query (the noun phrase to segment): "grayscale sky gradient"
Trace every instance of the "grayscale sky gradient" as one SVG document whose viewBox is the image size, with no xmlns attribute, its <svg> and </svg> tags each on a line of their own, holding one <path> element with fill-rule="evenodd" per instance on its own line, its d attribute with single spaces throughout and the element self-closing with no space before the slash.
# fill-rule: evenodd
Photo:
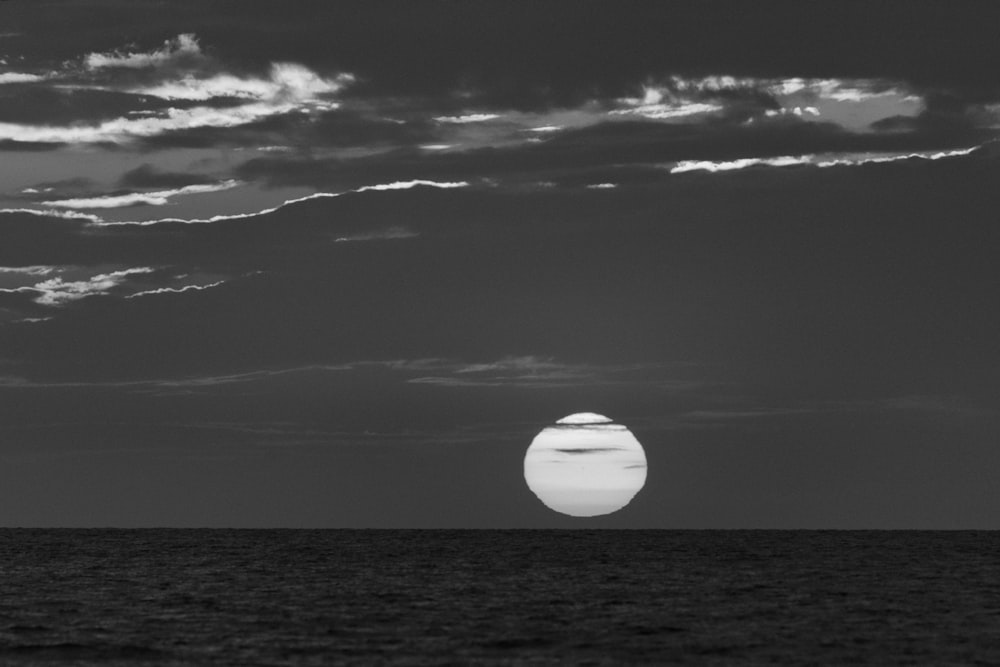
<svg viewBox="0 0 1000 667">
<path fill-rule="evenodd" d="M 999 5 L 991 2 L 594 2 L 204 2 L 12 0 L 0 3 L 0 526 L 619 527 L 996 528 L 1000 519 L 1000 213 Z M 645 487 L 622 512 L 592 519 L 565 518 L 545 508 L 523 483 L 523 454 L 537 433 L 562 416 L 587 410 L 610 416 L 643 443 L 649 468 Z"/>
</svg>

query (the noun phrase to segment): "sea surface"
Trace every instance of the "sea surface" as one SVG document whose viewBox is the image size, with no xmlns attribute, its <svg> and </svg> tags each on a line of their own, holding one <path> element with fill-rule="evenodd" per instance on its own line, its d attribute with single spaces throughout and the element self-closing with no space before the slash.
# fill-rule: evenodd
<svg viewBox="0 0 1000 667">
<path fill-rule="evenodd" d="M 0 534 L 0 665 L 100 665 L 583 664 L 777 665 L 858 664 L 1000 665 L 1000 532 L 706 531 L 563 531 L 141 530 L 1 529 Z"/>
</svg>

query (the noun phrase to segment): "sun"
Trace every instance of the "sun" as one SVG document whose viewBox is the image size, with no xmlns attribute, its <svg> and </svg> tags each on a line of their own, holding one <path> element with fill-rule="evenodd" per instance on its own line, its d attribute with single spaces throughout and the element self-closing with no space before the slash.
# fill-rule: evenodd
<svg viewBox="0 0 1000 667">
<path fill-rule="evenodd" d="M 644 486 L 647 473 L 647 464 L 644 449 L 628 428 L 599 413 L 581 412 L 564 417 L 541 431 L 533 440 L 526 453 L 524 461 L 524 477 L 529 488 L 549 509 L 572 516 L 586 517 L 610 514 L 625 507 Z"/>
</svg>

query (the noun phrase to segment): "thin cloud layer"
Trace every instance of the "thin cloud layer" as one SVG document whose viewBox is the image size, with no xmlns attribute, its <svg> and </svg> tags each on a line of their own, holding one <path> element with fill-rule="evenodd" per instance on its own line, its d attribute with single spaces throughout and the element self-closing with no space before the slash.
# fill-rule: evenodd
<svg viewBox="0 0 1000 667">
<path fill-rule="evenodd" d="M 179 294 L 191 291 L 201 291 L 225 284 L 227 280 L 221 280 L 205 284 L 192 284 L 179 287 L 165 287 L 141 291 L 126 296 L 125 299 L 132 299 L 146 296 L 166 294 Z"/>
<path fill-rule="evenodd" d="M 969 155 L 980 147 L 975 147 L 945 151 L 929 151 L 913 153 L 869 153 L 785 156 L 770 158 L 746 158 L 728 161 L 681 161 L 669 169 L 673 174 L 695 171 L 723 172 L 743 169 L 756 166 L 784 167 L 802 165 L 809 165 L 822 168 L 830 167 L 885 163 L 906 160 L 936 160 Z"/>
<path fill-rule="evenodd" d="M 105 227 L 128 226 L 149 226 L 174 223 L 193 224 L 204 224 L 254 218 L 270 214 L 292 205 L 307 201 L 340 197 L 344 195 L 371 192 L 382 192 L 404 190 L 422 187 L 447 190 L 467 187 L 471 184 L 465 181 L 443 182 L 420 179 L 401 181 L 359 187 L 341 192 L 319 192 L 306 196 L 284 201 L 276 206 L 251 213 L 220 215 L 209 218 L 164 218 L 136 221 L 107 221 L 95 215 L 56 211 L 51 213 L 56 216 L 84 219 L 96 226 Z M 44 216 L 49 212 L 27 209 L 0 209 L 0 213 L 29 212 Z M 188 186 L 192 188 L 216 187 L 218 186 Z M 202 189 L 201 192 L 215 191 Z"/>
<path fill-rule="evenodd" d="M 31 207 L 69 211 L 129 208 L 129 216 L 108 214 L 109 222 L 155 222 L 163 218 L 157 209 L 181 195 L 210 191 L 185 188 L 242 182 L 249 207 L 234 207 L 237 197 L 218 195 L 210 205 L 191 204 L 172 218 L 194 223 L 267 212 L 304 196 L 359 191 L 385 183 L 482 183 L 494 187 L 525 187 L 526 182 L 581 186 L 628 185 L 630 180 L 612 172 L 622 169 L 722 172 L 754 166 L 847 166 L 966 150 L 991 139 L 998 124 L 994 101 L 984 98 L 951 109 L 939 102 L 948 91 L 930 90 L 900 77 L 858 76 L 733 76 L 724 73 L 702 76 L 648 69 L 642 78 L 620 78 L 614 86 L 592 84 L 587 96 L 560 97 L 542 88 L 529 106 L 512 91 L 486 83 L 395 94 L 369 73 L 357 77 L 331 64 L 281 57 L 249 65 L 230 56 L 225 40 L 209 45 L 188 30 L 145 50 L 132 45 L 86 52 L 41 75 L 41 62 L 1 74 L 0 79 L 40 93 L 0 121 L 0 147 L 8 151 L 50 148 L 53 166 L 77 146 L 144 154 L 150 177 L 113 174 L 87 188 L 52 193 L 36 204 L 26 204 L 24 183 L 5 198 L 0 177 L 0 206 L 9 211 Z M 175 174 L 186 166 L 166 163 L 167 150 L 191 151 L 192 177 L 155 177 L 155 173 Z M 98 160 L 115 161 L 110 152 L 98 153 Z"/>
<path fill-rule="evenodd" d="M 7 308 L 21 313 L 26 316 L 12 321 L 19 322 L 51 321 L 52 316 L 31 318 L 31 315 L 66 306 L 93 296 L 111 296 L 126 300 L 163 294 L 181 294 L 214 288 L 230 282 L 231 277 L 195 270 L 181 271 L 177 268 L 131 267 L 110 269 L 106 266 L 62 265 L 38 265 L 17 267 L 0 267 L 0 294 L 8 296 Z M 45 307 L 40 312 L 35 306 Z M 0 311 L 4 304 L 0 301 Z"/>
<path fill-rule="evenodd" d="M 42 205 L 73 209 L 94 209 L 127 207 L 139 205 L 160 206 L 167 205 L 172 198 L 185 195 L 210 193 L 223 191 L 239 186 L 241 182 L 234 180 L 230 180 L 216 184 L 192 185 L 172 190 L 130 193 L 127 194 L 45 201 L 40 202 Z"/>
<path fill-rule="evenodd" d="M 16 72 L 5 72 L 0 74 L 0 85 L 5 84 L 9 84 L 30 83 L 44 80 L 46 77 L 36 74 Z"/>
<path fill-rule="evenodd" d="M 265 77 L 239 76 L 224 71 L 225 65 L 206 56 L 194 34 L 182 34 L 155 50 L 147 52 L 121 50 L 108 53 L 90 53 L 82 58 L 84 76 L 70 65 L 45 77 L 15 73 L 0 74 L 0 84 L 52 79 L 53 90 L 70 92 L 105 91 L 128 94 L 134 97 L 135 109 L 126 115 L 96 123 L 50 124 L 0 123 L 0 140 L 27 143 L 88 144 L 97 143 L 121 143 L 168 133 L 206 128 L 231 128 L 290 113 L 336 109 L 339 104 L 330 98 L 354 79 L 344 72 L 329 79 L 298 63 L 274 62 Z M 245 100 L 245 104 L 227 105 L 177 106 L 149 109 L 146 101 L 151 96 L 169 103 L 211 102 L 221 99 Z M 132 82 L 139 70 L 148 81 L 139 86 Z"/>
<path fill-rule="evenodd" d="M 83 57 L 84 66 L 90 70 L 96 70 L 112 68 L 138 69 L 158 67 L 180 60 L 193 57 L 199 58 L 203 55 L 197 38 L 194 34 L 186 33 L 165 41 L 161 47 L 150 52 L 132 51 L 122 49 L 104 53 L 90 53 Z"/>
<path fill-rule="evenodd" d="M 333 79 L 324 78 L 304 66 L 293 63 L 276 63 L 271 65 L 268 77 L 264 78 L 239 77 L 228 74 L 218 74 L 203 79 L 192 75 L 150 86 L 131 89 L 127 92 L 139 95 L 150 95 L 171 101 L 181 100 L 205 101 L 217 98 L 234 98 L 254 100 L 272 100 L 288 99 L 296 101 L 318 103 L 322 96 L 336 93 L 355 79 L 350 74 L 342 74 Z M 334 103 L 324 108 L 337 108 Z"/>
<path fill-rule="evenodd" d="M 121 285 L 133 275 L 153 273 L 154 269 L 147 267 L 138 267 L 97 274 L 81 280 L 67 280 L 62 277 L 51 278 L 28 286 L 0 289 L 0 293 L 29 295 L 34 303 L 44 306 L 57 307 L 92 296 L 104 295 Z"/>
</svg>

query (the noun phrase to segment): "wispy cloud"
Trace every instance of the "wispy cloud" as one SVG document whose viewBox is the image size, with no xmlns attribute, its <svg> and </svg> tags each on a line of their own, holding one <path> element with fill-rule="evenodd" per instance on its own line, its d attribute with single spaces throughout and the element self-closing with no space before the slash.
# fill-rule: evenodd
<svg viewBox="0 0 1000 667">
<path fill-rule="evenodd" d="M 58 267 L 41 265 L 36 265 L 32 266 L 12 267 L 0 267 L 0 274 L 6 273 L 11 274 L 22 274 L 28 276 L 42 276 L 51 274 Z"/>
<path fill-rule="evenodd" d="M 678 162 L 670 169 L 670 173 L 681 173 L 693 171 L 724 172 L 756 166 L 782 167 L 800 165 L 808 165 L 822 168 L 838 166 L 850 166 L 874 163 L 883 163 L 914 159 L 933 160 L 969 155 L 980 147 L 974 147 L 944 151 L 932 151 L 897 153 L 858 153 L 784 156 L 761 158 L 744 158 L 726 161 L 691 160 Z"/>
<path fill-rule="evenodd" d="M 204 55 L 195 35 L 182 34 L 153 51 L 118 51 L 88 54 L 83 59 L 84 71 L 91 73 L 81 78 L 78 70 L 70 66 L 47 77 L 58 80 L 60 89 L 125 93 L 136 96 L 136 109 L 125 115 L 96 123 L 47 124 L 0 123 L 0 141 L 42 144 L 51 143 L 63 144 L 122 143 L 139 138 L 148 138 L 166 133 L 204 128 L 229 128 L 244 125 L 270 117 L 294 112 L 327 111 L 340 105 L 330 97 L 354 79 L 344 72 L 329 79 L 297 63 L 274 63 L 265 77 L 239 76 L 226 72 L 223 65 Z M 157 97 L 165 101 L 206 102 L 218 98 L 233 98 L 246 101 L 238 105 L 150 109 L 140 102 L 145 97 Z M 37 75 L 9 73 L 0 75 L 0 83 L 35 81 Z M 162 80 L 141 85 L 135 83 L 136 70 L 152 70 L 142 77 L 157 77 Z"/>
<path fill-rule="evenodd" d="M 80 213 L 75 211 L 63 211 L 52 209 L 10 208 L 0 209 L 0 214 L 26 214 L 41 217 L 59 218 L 69 220 L 84 221 L 95 224 L 104 222 L 100 217 L 93 214 Z"/>
<path fill-rule="evenodd" d="M 16 267 L 0 267 L 0 294 L 21 295 L 24 301 L 13 303 L 13 309 L 25 315 L 35 315 L 40 311 L 35 307 L 27 307 L 28 301 L 39 306 L 57 307 L 92 296 L 102 295 L 122 297 L 128 299 L 168 294 L 180 294 L 209 290 L 231 281 L 232 277 L 214 273 L 177 273 L 166 268 L 138 267 L 134 268 L 36 265 Z M 242 274 L 244 278 L 258 272 Z"/>
<path fill-rule="evenodd" d="M 177 288 L 171 287 L 165 287 L 149 290 L 142 291 L 126 296 L 125 299 L 130 299 L 147 296 L 173 293 L 174 294 L 182 293 L 192 291 L 201 291 L 219 286 L 225 284 L 227 280 L 221 280 L 210 283 L 201 285 L 193 284 Z"/>
<path fill-rule="evenodd" d="M 229 180 L 217 184 L 191 185 L 176 189 L 151 192 L 140 192 L 127 194 L 45 201 L 41 205 L 75 209 L 118 208 L 139 205 L 161 206 L 167 204 L 171 198 L 185 195 L 211 193 L 231 189 L 240 185 L 239 181 Z"/>
<path fill-rule="evenodd" d="M 372 185 L 334 193 L 320 192 L 297 198 L 287 200 L 278 205 L 250 213 L 222 214 L 208 218 L 163 218 L 154 220 L 132 221 L 106 221 L 96 216 L 84 214 L 75 214 L 71 217 L 79 217 L 86 220 L 95 226 L 149 226 L 170 223 L 197 224 L 206 224 L 231 220 L 247 219 L 272 213 L 284 207 L 312 200 L 339 197 L 354 193 L 377 192 L 412 189 L 418 187 L 427 187 L 441 189 L 452 189 L 468 187 L 469 183 L 465 181 L 443 182 L 421 179 Z M 27 212 L 39 215 L 46 215 L 46 212 L 27 209 L 0 209 L 0 213 L 9 212 Z M 59 211 L 53 211 L 52 214 L 59 215 Z"/>
<path fill-rule="evenodd" d="M 587 364 L 560 362 L 552 358 L 532 356 L 509 357 L 489 363 L 469 364 L 446 363 L 437 368 L 434 374 L 424 374 L 408 379 L 408 383 L 452 387 L 512 387 L 542 389 L 584 385 L 595 386 L 630 385 L 642 385 L 672 390 L 683 390 L 699 384 L 677 378 L 673 374 L 675 366 L 660 363 L 644 364 Z"/>
<path fill-rule="evenodd" d="M 47 77 L 40 75 L 27 73 L 13 72 L 7 72 L 3 73 L 0 73 L 0 84 L 27 83 L 36 82 L 44 80 Z"/>
<path fill-rule="evenodd" d="M 239 77 L 228 74 L 220 74 L 203 78 L 189 75 L 177 80 L 167 81 L 151 86 L 128 89 L 132 93 L 159 97 L 168 100 L 206 101 L 215 98 L 235 98 L 268 101 L 290 99 L 302 102 L 317 102 L 321 96 L 336 93 L 355 78 L 349 74 L 341 74 L 333 79 L 324 78 L 304 66 L 293 63 L 274 63 L 267 78 Z"/>
<path fill-rule="evenodd" d="M 202 53 L 197 37 L 187 32 L 164 42 L 160 48 L 148 52 L 119 50 L 103 53 L 89 53 L 83 59 L 84 67 L 93 70 L 115 68 L 137 69 L 160 66 L 170 62 L 187 57 L 201 57 Z"/>
<path fill-rule="evenodd" d="M 356 192 L 402 190 L 410 189 L 415 187 L 422 186 L 444 189 L 463 188 L 469 185 L 467 181 L 441 182 L 429 180 L 418 179 L 406 181 L 398 181 L 390 183 L 367 186 L 363 186 L 350 192 Z"/>
<path fill-rule="evenodd" d="M 10 123 L 0 123 L 0 139 L 21 142 L 86 144 L 97 143 L 123 143 L 137 138 L 150 137 L 174 131 L 188 130 L 208 127 L 227 128 L 248 124 L 269 117 L 302 110 L 303 105 L 296 101 L 270 101 L 252 103 L 226 108 L 217 108 L 205 106 L 182 109 L 172 108 L 143 117 L 120 117 L 94 125 L 45 126 Z"/>
<path fill-rule="evenodd" d="M 399 226 L 394 226 L 382 230 L 378 230 L 367 232 L 361 232 L 339 236 L 334 240 L 337 242 L 357 242 L 382 240 L 405 239 L 417 237 L 417 233 L 405 227 Z"/>
<path fill-rule="evenodd" d="M 250 370 L 226 374 L 137 380 L 95 382 L 93 386 L 127 386 L 146 391 L 164 392 L 177 391 L 187 392 L 239 384 L 266 382 L 273 378 L 302 374 L 344 374 L 377 372 L 398 383 L 456 388 L 485 388 L 498 387 L 534 389 L 587 386 L 641 386 L 671 391 L 692 391 L 704 387 L 704 383 L 676 379 L 677 366 L 660 363 L 624 364 L 582 364 L 532 356 L 509 357 L 491 362 L 473 363 L 452 359 L 399 359 L 299 365 L 290 367 Z M 171 290 L 151 290 L 149 294 L 161 294 Z M 215 285 L 201 285 L 191 289 L 207 289 Z M 25 386 L 33 383 L 23 379 L 18 383 Z"/>
<path fill-rule="evenodd" d="M 152 273 L 154 269 L 146 267 L 138 267 L 94 275 L 84 280 L 65 280 L 61 277 L 52 278 L 32 285 L 14 288 L 0 289 L 0 293 L 20 293 L 35 294 L 33 301 L 39 305 L 50 306 L 59 306 L 91 296 L 106 294 L 124 282 L 131 275 Z"/>
<path fill-rule="evenodd" d="M 677 99 L 669 99 L 665 90 L 647 87 L 642 98 L 625 98 L 619 101 L 624 104 L 625 108 L 611 110 L 611 115 L 629 115 L 640 116 L 648 119 L 661 120 L 685 117 L 718 112 L 723 110 L 724 106 L 718 103 Z"/>
<path fill-rule="evenodd" d="M 757 114 L 767 117 L 790 115 L 803 119 L 834 123 L 852 131 L 869 131 L 873 123 L 885 118 L 896 116 L 915 116 L 925 108 L 923 97 L 903 82 L 878 79 L 834 78 L 822 79 L 796 77 L 777 79 L 713 75 L 699 78 L 669 77 L 666 81 L 645 87 L 645 95 L 638 107 L 662 103 L 661 97 L 676 105 L 686 100 L 715 103 L 727 108 L 735 104 L 757 106 Z M 760 100 L 772 100 L 772 107 L 760 107 Z"/>
<path fill-rule="evenodd" d="M 501 115 L 496 113 L 474 113 L 465 115 L 453 116 L 438 116 L 433 119 L 441 123 L 461 124 L 483 122 L 501 118 Z"/>
<path fill-rule="evenodd" d="M 675 166 L 670 169 L 670 173 L 681 173 L 700 170 L 712 172 L 718 172 L 736 170 L 758 165 L 777 166 L 786 166 L 808 164 L 815 156 L 780 156 L 771 158 L 743 158 L 735 160 L 725 161 L 690 160 L 677 162 Z"/>
</svg>

